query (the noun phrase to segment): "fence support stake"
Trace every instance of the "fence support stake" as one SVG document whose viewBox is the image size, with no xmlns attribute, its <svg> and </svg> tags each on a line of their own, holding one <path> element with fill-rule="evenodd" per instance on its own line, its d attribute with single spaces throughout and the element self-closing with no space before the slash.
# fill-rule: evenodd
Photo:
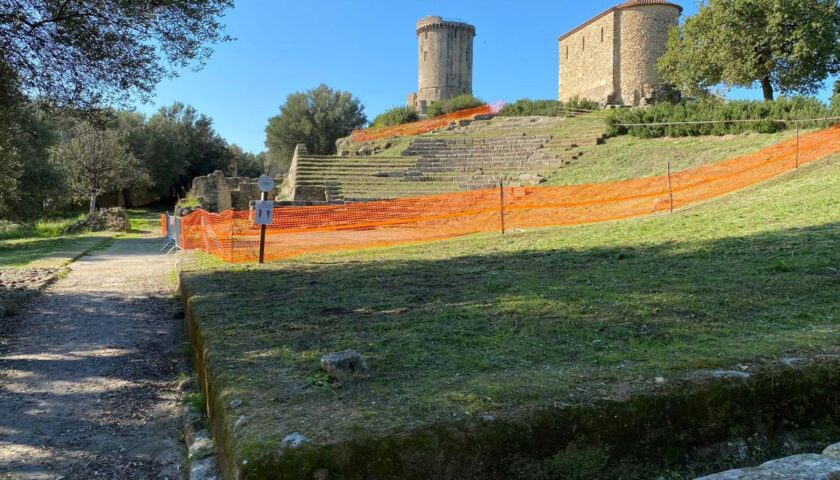
<svg viewBox="0 0 840 480">
<path fill-rule="evenodd" d="M 260 225 L 260 234 L 259 257 L 259 264 L 264 264 L 265 245 L 266 229 L 267 225 Z M 268 192 L 261 192 L 261 201 L 268 201 Z"/>
<path fill-rule="evenodd" d="M 796 146 L 796 167 L 798 170 L 799 166 L 800 146 L 800 128 L 798 120 L 796 123 L 796 141 L 797 139 Z"/>
<path fill-rule="evenodd" d="M 501 178 L 499 182 L 500 196 L 500 215 L 501 231 L 502 235 L 505 235 L 506 228 L 505 227 L 505 217 L 504 194 L 504 184 Z"/>
<path fill-rule="evenodd" d="M 668 181 L 669 197 L 669 201 L 670 213 L 673 213 L 674 207 L 674 201 L 672 185 L 671 164 L 669 160 L 667 165 L 668 173 Z"/>
</svg>

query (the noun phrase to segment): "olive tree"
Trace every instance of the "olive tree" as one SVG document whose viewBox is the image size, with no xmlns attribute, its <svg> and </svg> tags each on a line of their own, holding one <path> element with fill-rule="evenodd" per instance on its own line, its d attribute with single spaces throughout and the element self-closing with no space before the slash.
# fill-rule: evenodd
<svg viewBox="0 0 840 480">
<path fill-rule="evenodd" d="M 130 152 L 117 130 L 111 129 L 100 130 L 85 121 L 71 128 L 51 151 L 51 160 L 63 173 L 68 187 L 74 198 L 89 202 L 89 213 L 93 213 L 96 207 L 97 198 L 104 193 L 146 184 L 149 179 L 148 173 Z"/>
</svg>

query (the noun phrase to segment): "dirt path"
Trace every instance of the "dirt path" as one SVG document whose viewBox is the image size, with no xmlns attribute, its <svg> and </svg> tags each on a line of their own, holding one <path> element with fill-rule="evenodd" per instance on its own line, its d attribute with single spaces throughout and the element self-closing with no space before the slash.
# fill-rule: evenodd
<svg viewBox="0 0 840 480">
<path fill-rule="evenodd" d="M 68 276 L 58 281 L 26 307 L 26 312 L 17 318 L 8 345 L 0 345 L 0 479 L 172 479 L 181 478 L 176 386 L 178 351 L 184 340 L 180 321 L 175 318 L 178 307 L 167 281 L 174 259 L 158 254 L 158 240 L 151 238 L 116 240 L 110 247 L 82 258 L 73 265 Z"/>
</svg>

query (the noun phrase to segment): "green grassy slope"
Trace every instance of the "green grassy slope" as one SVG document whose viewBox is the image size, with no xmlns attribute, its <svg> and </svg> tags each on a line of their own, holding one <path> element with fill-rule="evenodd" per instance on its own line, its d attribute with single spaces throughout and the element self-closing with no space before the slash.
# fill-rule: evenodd
<svg viewBox="0 0 840 480">
<path fill-rule="evenodd" d="M 194 295 L 191 304 L 217 377 L 221 403 L 237 397 L 246 403 L 234 414 L 247 416 L 248 422 L 237 429 L 237 454 L 243 458 L 261 451 L 271 451 L 289 432 L 298 432 L 317 442 L 332 442 L 364 432 L 393 432 L 483 415 L 512 415 L 548 404 L 586 402 L 648 389 L 655 377 L 675 378 L 698 369 L 751 367 L 769 358 L 836 351 L 840 334 L 840 157 L 835 156 L 763 185 L 677 213 L 613 223 L 530 231 L 508 235 L 486 234 L 428 244 L 306 257 L 265 266 L 227 266 L 201 254 L 185 265 L 184 278 Z M 371 378 L 338 388 L 319 370 L 320 355 L 349 349 L 364 353 L 372 372 Z"/>
<path fill-rule="evenodd" d="M 584 149 L 584 155 L 569 165 L 556 171 L 548 180 L 549 185 L 581 184 L 622 180 L 666 174 L 669 161 L 673 172 L 685 170 L 753 152 L 790 138 L 794 133 L 784 132 L 776 134 L 759 134 L 755 133 L 714 137 L 698 137 L 643 139 L 627 136 L 610 138 L 602 145 L 588 147 Z"/>
</svg>

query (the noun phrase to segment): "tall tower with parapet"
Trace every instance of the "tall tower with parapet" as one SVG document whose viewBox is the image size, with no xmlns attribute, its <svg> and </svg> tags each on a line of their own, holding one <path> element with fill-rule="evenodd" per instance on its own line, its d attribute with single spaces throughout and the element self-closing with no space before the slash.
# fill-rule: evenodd
<svg viewBox="0 0 840 480">
<path fill-rule="evenodd" d="M 475 26 L 465 23 L 447 20 L 439 16 L 430 16 L 420 20 L 417 25 L 417 33 L 419 49 L 419 90 L 409 96 L 409 106 L 414 106 L 421 114 L 425 115 L 429 106 L 433 102 L 446 100 L 464 94 L 472 94 L 473 58 L 473 41 L 476 34 Z"/>
</svg>

